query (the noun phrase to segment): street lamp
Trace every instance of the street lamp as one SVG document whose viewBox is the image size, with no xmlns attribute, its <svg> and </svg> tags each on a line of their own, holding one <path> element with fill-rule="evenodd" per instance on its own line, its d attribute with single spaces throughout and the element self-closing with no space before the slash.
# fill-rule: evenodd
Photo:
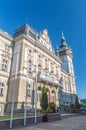
<svg viewBox="0 0 86 130">
<path fill-rule="evenodd" d="M 26 89 L 25 98 L 24 111 L 24 126 L 26 126 L 26 119 L 27 107 L 27 96 L 28 90 L 27 92 L 28 84 L 28 69 L 27 67 L 27 71 L 26 84 Z"/>
<path fill-rule="evenodd" d="M 34 105 L 35 109 L 34 122 L 36 125 L 37 123 L 37 81 L 38 73 L 34 73 L 34 76 L 33 74 L 35 81 L 35 97 L 34 95 L 35 99 L 35 104 Z"/>
</svg>

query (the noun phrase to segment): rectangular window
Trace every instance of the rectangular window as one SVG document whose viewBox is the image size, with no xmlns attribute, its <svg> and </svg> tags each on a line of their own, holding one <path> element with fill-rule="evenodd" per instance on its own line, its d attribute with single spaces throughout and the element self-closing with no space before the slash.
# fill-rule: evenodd
<svg viewBox="0 0 86 130">
<path fill-rule="evenodd" d="M 32 85 L 28 84 L 27 91 L 27 96 L 31 97 L 29 96 L 31 96 L 31 86 Z"/>
<path fill-rule="evenodd" d="M 7 62 L 8 64 L 7 60 L 3 59 L 2 66 L 2 70 L 7 70 Z"/>
<path fill-rule="evenodd" d="M 29 60 L 28 65 L 28 72 L 31 73 L 32 71 L 32 64 L 31 60 Z"/>
<path fill-rule="evenodd" d="M 4 84 L 2 83 L 0 83 L 0 96 L 3 96 L 3 92 Z"/>
<path fill-rule="evenodd" d="M 5 51 L 8 52 L 9 52 L 9 45 L 6 44 L 5 47 Z"/>
</svg>

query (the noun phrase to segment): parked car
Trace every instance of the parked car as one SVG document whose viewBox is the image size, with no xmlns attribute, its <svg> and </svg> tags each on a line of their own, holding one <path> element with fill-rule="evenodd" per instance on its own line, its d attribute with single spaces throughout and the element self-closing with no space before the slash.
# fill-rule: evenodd
<svg viewBox="0 0 86 130">
<path fill-rule="evenodd" d="M 82 111 L 86 111 L 86 108 L 82 107 L 81 106 L 79 110 Z"/>
</svg>

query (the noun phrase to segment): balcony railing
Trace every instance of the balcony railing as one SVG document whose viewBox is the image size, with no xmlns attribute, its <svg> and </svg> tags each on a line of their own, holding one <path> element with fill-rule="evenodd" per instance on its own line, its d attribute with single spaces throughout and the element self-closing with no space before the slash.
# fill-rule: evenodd
<svg viewBox="0 0 86 130">
<path fill-rule="evenodd" d="M 51 73 L 43 69 L 40 71 L 40 75 L 39 78 L 43 79 L 49 82 L 51 82 L 57 84 L 59 83 L 59 78 L 56 78 L 56 74 L 55 76 L 54 72 L 52 76 Z"/>
</svg>

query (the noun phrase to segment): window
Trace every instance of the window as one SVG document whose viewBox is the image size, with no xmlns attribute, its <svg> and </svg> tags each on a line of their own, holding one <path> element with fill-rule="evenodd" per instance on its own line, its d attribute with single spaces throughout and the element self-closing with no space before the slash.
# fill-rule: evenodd
<svg viewBox="0 0 86 130">
<path fill-rule="evenodd" d="M 2 65 L 2 69 L 5 70 L 7 70 L 7 60 L 3 59 Z"/>
<path fill-rule="evenodd" d="M 5 47 L 5 51 L 8 52 L 9 50 L 9 45 L 6 44 Z"/>
<path fill-rule="evenodd" d="M 37 96 L 37 100 L 39 103 L 42 97 L 41 93 L 38 93 Z"/>
<path fill-rule="evenodd" d="M 31 50 L 28 51 L 31 53 Z"/>
<path fill-rule="evenodd" d="M 31 85 L 29 84 L 28 83 L 27 92 L 27 96 L 30 96 L 31 95 L 31 91 L 30 88 L 31 90 Z"/>
<path fill-rule="evenodd" d="M 41 91 L 42 89 L 42 87 L 40 85 L 38 88 L 38 91 Z"/>
<path fill-rule="evenodd" d="M 29 60 L 28 65 L 28 72 L 31 73 L 32 71 L 32 64 L 31 60 Z"/>
<path fill-rule="evenodd" d="M 53 78 L 54 78 L 54 73 L 51 69 L 50 77 Z"/>
<path fill-rule="evenodd" d="M 0 83 L 0 96 L 3 96 L 3 93 L 4 83 Z"/>
<path fill-rule="evenodd" d="M 40 54 L 39 56 L 39 60 L 41 58 Z"/>
<path fill-rule="evenodd" d="M 65 103 L 68 104 L 68 101 Z"/>
<path fill-rule="evenodd" d="M 38 68 L 38 72 L 41 73 L 41 65 L 39 63 Z"/>
<path fill-rule="evenodd" d="M 45 70 L 45 74 L 47 77 L 49 73 L 48 72 L 48 68 L 46 66 Z"/>
<path fill-rule="evenodd" d="M 62 102 L 65 104 L 65 101 Z"/>
</svg>

